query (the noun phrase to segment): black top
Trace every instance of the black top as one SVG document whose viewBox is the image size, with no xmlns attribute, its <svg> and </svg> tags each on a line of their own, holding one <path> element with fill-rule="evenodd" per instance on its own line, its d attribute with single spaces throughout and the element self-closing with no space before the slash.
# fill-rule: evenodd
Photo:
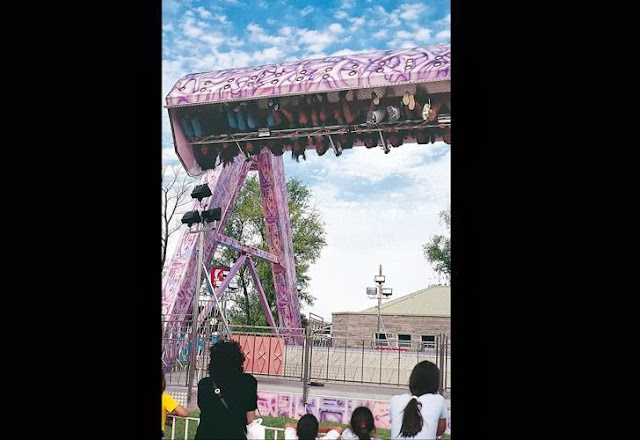
<svg viewBox="0 0 640 440">
<path fill-rule="evenodd" d="M 218 395 L 214 394 L 212 382 L 210 377 L 205 377 L 198 382 L 198 406 L 200 410 L 200 422 L 195 436 L 195 440 L 215 439 L 242 440 L 246 439 L 246 412 L 257 409 L 257 380 L 250 374 L 242 373 L 234 380 L 227 383 L 216 383 L 229 407 L 228 411 L 223 405 Z"/>
</svg>

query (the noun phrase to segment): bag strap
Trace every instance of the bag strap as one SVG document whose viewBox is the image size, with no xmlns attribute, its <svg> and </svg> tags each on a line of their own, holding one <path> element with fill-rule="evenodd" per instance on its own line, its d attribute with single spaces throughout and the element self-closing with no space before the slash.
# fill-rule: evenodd
<svg viewBox="0 0 640 440">
<path fill-rule="evenodd" d="M 221 392 L 220 388 L 216 385 L 215 381 L 211 378 L 211 381 L 213 385 L 213 389 L 214 393 L 218 395 L 221 401 L 225 408 L 229 411 L 229 409 L 228 405 L 222 395 Z M 259 408 L 256 408 L 258 412 L 258 415 L 261 416 L 261 412 L 260 412 Z"/>
<path fill-rule="evenodd" d="M 223 405 L 231 415 L 228 405 L 222 395 L 220 389 L 216 384 L 212 377 L 211 380 L 213 387 L 214 394 L 218 395 Z"/>
<path fill-rule="evenodd" d="M 211 380 L 213 387 L 214 394 L 215 394 L 220 398 L 221 402 L 226 409 L 228 413 L 233 417 L 231 418 L 235 418 L 231 412 L 229 408 L 227 403 L 221 393 L 220 389 L 216 384 L 212 377 Z M 245 430 L 241 428 L 242 430 L 241 432 L 246 436 Z M 241 426 L 246 426 L 246 422 L 247 421 L 243 422 Z M 242 421 L 240 420 L 238 419 L 238 421 Z"/>
</svg>

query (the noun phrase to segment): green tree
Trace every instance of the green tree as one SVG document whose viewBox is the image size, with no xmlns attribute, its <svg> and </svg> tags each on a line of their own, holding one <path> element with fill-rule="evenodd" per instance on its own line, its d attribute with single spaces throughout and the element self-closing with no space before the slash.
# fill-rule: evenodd
<svg viewBox="0 0 640 440">
<path fill-rule="evenodd" d="M 308 269 L 320 256 L 321 250 L 326 244 L 324 225 L 318 210 L 312 203 L 312 195 L 309 189 L 303 185 L 299 179 L 292 178 L 286 182 L 289 200 L 288 204 L 298 287 L 299 304 L 313 306 L 315 298 L 306 291 L 309 282 Z M 244 186 L 239 192 L 234 209 L 226 225 L 225 235 L 257 248 L 268 251 L 267 235 L 258 177 L 254 175 L 247 178 Z M 268 326 L 267 320 L 260 303 L 248 266 L 244 264 L 236 274 L 239 290 L 230 296 L 234 304 L 228 308 L 227 315 L 230 324 L 245 325 Z M 277 305 L 270 262 L 252 256 L 259 278 L 276 323 L 278 322 Z M 231 267 L 239 256 L 238 251 L 220 245 L 213 261 L 213 265 L 225 265 Z"/>
<path fill-rule="evenodd" d="M 441 235 L 432 235 L 429 242 L 428 242 L 422 246 L 424 255 L 428 262 L 434 265 L 434 270 L 438 273 L 444 275 L 449 279 L 451 274 L 451 256 L 450 237 Z M 439 216 L 444 224 L 449 231 L 451 227 L 451 214 L 450 208 L 440 212 Z"/>
</svg>

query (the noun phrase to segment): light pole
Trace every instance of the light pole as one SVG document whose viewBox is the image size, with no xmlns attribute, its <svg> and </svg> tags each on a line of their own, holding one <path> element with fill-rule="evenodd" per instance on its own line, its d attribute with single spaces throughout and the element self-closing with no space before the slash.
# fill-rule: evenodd
<svg viewBox="0 0 640 440">
<path fill-rule="evenodd" d="M 381 320 L 381 314 L 380 310 L 382 298 L 383 296 L 387 298 L 392 295 L 392 288 L 383 288 L 385 277 L 382 273 L 382 265 L 380 265 L 378 274 L 374 276 L 374 281 L 377 286 L 375 287 L 367 287 L 366 290 L 368 297 L 373 299 L 377 299 L 377 328 L 375 342 L 376 345 L 379 345 L 380 334 Z"/>
<path fill-rule="evenodd" d="M 196 287 L 192 299 L 191 342 L 188 383 L 188 390 L 187 399 L 190 404 L 192 400 L 192 392 L 197 360 L 197 333 L 199 297 L 201 286 L 204 240 L 204 233 L 215 228 L 215 222 L 213 226 L 207 227 L 205 223 L 214 222 L 221 219 L 221 208 L 205 209 L 202 205 L 202 199 L 212 195 L 209 187 L 206 183 L 195 187 L 191 194 L 192 198 L 197 199 L 199 209 L 186 212 L 182 217 L 181 222 L 188 225 L 190 233 L 198 233 L 198 248 L 196 278 Z M 195 231 L 191 226 L 196 224 Z"/>
</svg>

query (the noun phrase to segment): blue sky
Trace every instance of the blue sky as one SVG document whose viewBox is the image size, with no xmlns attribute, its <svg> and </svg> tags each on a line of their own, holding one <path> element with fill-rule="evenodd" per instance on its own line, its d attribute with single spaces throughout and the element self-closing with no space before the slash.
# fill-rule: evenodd
<svg viewBox="0 0 640 440">
<path fill-rule="evenodd" d="M 303 309 L 331 321 L 331 312 L 358 311 L 374 306 L 376 302 L 366 297 L 365 287 L 374 286 L 373 279 L 381 263 L 387 279 L 385 286 L 393 288 L 392 300 L 433 284 L 438 280 L 422 254 L 422 245 L 434 234 L 447 233 L 437 214 L 450 206 L 450 145 L 439 142 L 427 145 L 405 144 L 385 155 L 381 149 L 352 148 L 336 158 L 331 151 L 321 157 L 310 151 L 306 161 L 294 162 L 287 153 L 283 156 L 287 177 L 298 177 L 311 189 L 315 204 L 322 213 L 328 241 L 319 261 L 311 267 L 309 292 L 317 298 L 314 307 Z M 164 166 L 180 164 L 175 154 L 164 100 L 175 83 L 186 74 L 293 60 L 450 42 L 450 1 L 405 1 L 359 0 L 355 1 L 219 0 L 214 1 L 164 0 L 162 4 L 162 154 Z M 169 247 L 169 259 L 179 234 L 175 233 Z"/>
</svg>

